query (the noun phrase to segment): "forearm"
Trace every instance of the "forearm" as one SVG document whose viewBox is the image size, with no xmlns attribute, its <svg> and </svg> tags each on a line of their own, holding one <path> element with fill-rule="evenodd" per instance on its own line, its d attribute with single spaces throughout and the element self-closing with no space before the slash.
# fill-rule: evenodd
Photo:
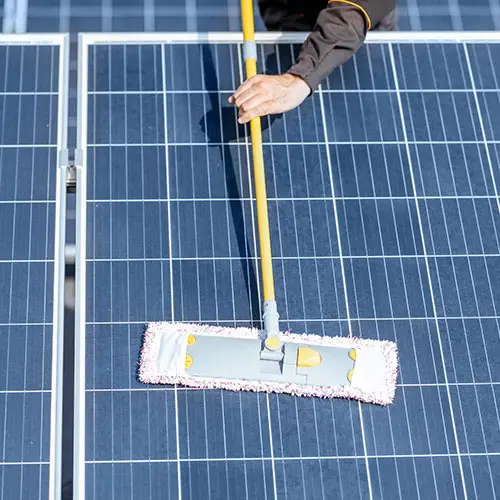
<svg viewBox="0 0 500 500">
<path fill-rule="evenodd" d="M 320 13 L 315 27 L 302 47 L 296 63 L 290 68 L 289 73 L 304 78 L 313 92 L 322 80 L 336 68 L 340 66 L 353 56 L 356 51 L 361 47 L 365 39 L 366 27 L 366 22 L 358 8 L 347 4 L 336 3 L 330 5 Z"/>
<path fill-rule="evenodd" d="M 329 3 L 327 7 L 320 12 L 313 30 L 302 47 L 296 62 L 288 72 L 294 75 L 299 76 L 307 82 L 313 92 L 323 79 L 329 75 L 333 70 L 348 61 L 364 43 L 367 32 L 373 27 L 377 28 L 381 22 L 395 8 L 395 0 L 364 0 L 344 1 L 340 0 Z"/>
</svg>

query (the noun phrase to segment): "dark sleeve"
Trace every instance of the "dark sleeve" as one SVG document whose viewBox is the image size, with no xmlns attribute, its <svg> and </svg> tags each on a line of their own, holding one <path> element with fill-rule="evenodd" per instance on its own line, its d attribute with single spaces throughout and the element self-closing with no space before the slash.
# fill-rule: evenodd
<svg viewBox="0 0 500 500">
<path fill-rule="evenodd" d="M 296 62 L 290 69 L 288 73 L 303 77 L 313 92 L 323 79 L 331 73 L 333 69 L 340 66 L 353 56 L 356 51 L 361 47 L 365 40 L 366 32 L 375 27 L 395 8 L 395 0 L 358 0 L 354 1 L 342 0 L 333 0 L 320 12 L 313 30 L 302 47 Z"/>
</svg>

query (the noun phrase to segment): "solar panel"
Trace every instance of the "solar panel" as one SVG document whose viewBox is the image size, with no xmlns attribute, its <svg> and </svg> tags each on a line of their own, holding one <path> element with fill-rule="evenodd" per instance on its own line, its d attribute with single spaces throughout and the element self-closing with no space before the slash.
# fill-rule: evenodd
<svg viewBox="0 0 500 500">
<path fill-rule="evenodd" d="M 0 499 L 33 498 L 42 499 L 57 498 L 60 478 L 61 401 L 62 331 L 62 280 L 64 276 L 64 213 L 65 189 L 63 168 L 58 169 L 58 156 L 65 147 L 65 115 L 67 92 L 64 75 L 67 70 L 64 36 L 11 37 L 0 36 L 0 277 L 0 416 Z"/>
<path fill-rule="evenodd" d="M 82 37 L 79 131 L 83 162 L 78 255 L 87 260 L 78 277 L 79 399 L 77 433 L 77 498 L 228 498 L 402 498 L 496 498 L 499 487 L 500 418 L 498 412 L 500 290 L 496 282 L 500 260 L 499 153 L 496 142 L 500 52 L 497 37 L 480 41 L 462 34 L 423 41 L 416 37 L 375 37 L 296 111 L 262 121 L 277 294 L 283 329 L 329 335 L 350 335 L 398 341 L 401 365 L 395 404 L 386 408 L 339 400 L 300 399 L 289 396 L 148 386 L 138 383 L 136 368 L 146 321 L 169 320 L 237 325 L 259 324 L 260 298 L 249 137 L 226 100 L 242 78 L 242 57 L 238 37 L 209 38 L 141 35 L 132 40 L 114 35 Z M 270 73 L 286 70 L 298 50 L 299 37 L 278 42 L 269 35 L 259 39 L 259 68 Z"/>
<path fill-rule="evenodd" d="M 16 2 L 11 2 L 12 12 L 7 10 L 7 26 L 14 26 L 16 22 L 24 24 L 30 32 L 64 32 L 127 31 L 131 32 L 152 31 L 237 31 L 241 29 L 239 0 L 222 0 L 208 2 L 200 0 L 171 0 L 167 2 L 156 0 L 145 0 L 140 2 L 127 0 L 74 0 L 70 2 L 63 0 L 44 0 L 21 8 L 21 12 L 16 12 Z M 399 29 L 415 31 L 427 30 L 500 30 L 500 7 L 497 1 L 482 0 L 478 1 L 468 0 L 458 2 L 451 0 L 427 1 L 405 0 L 398 3 Z M 264 31 L 264 25 L 258 15 L 256 29 Z M 23 22 L 16 19 L 22 16 Z M 22 5 L 27 2 L 18 2 Z"/>
</svg>

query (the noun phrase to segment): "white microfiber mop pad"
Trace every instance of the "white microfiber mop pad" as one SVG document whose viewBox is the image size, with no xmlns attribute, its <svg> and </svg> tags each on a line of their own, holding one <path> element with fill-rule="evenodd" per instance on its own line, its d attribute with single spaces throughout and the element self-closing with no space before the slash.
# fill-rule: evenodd
<svg viewBox="0 0 500 500">
<path fill-rule="evenodd" d="M 351 337 L 327 337 L 306 334 L 300 335 L 286 333 L 281 335 L 283 342 L 356 349 L 356 363 L 351 384 L 334 387 L 313 386 L 281 382 L 237 379 L 205 378 L 189 375 L 184 368 L 188 335 L 224 336 L 234 338 L 259 338 L 259 330 L 248 328 L 227 328 L 195 324 L 158 322 L 148 324 L 140 359 L 139 376 L 141 382 L 152 384 L 180 384 L 185 386 L 208 389 L 217 388 L 251 391 L 285 393 L 298 396 L 311 396 L 325 398 L 345 398 L 383 405 L 392 403 L 395 393 L 398 361 L 397 348 L 395 342 L 363 339 Z"/>
</svg>

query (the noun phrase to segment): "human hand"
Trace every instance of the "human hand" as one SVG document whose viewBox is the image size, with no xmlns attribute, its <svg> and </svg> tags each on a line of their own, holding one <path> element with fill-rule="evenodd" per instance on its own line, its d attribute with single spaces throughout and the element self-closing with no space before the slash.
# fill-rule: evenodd
<svg viewBox="0 0 500 500">
<path fill-rule="evenodd" d="M 310 93 L 311 89 L 303 79 L 297 76 L 289 74 L 281 75 L 257 75 L 245 81 L 229 99 L 229 103 L 234 104 L 239 108 L 239 115 L 238 122 L 241 124 L 246 123 L 257 117 L 272 114 L 277 114 L 285 112 L 295 108 L 301 104 Z"/>
</svg>

